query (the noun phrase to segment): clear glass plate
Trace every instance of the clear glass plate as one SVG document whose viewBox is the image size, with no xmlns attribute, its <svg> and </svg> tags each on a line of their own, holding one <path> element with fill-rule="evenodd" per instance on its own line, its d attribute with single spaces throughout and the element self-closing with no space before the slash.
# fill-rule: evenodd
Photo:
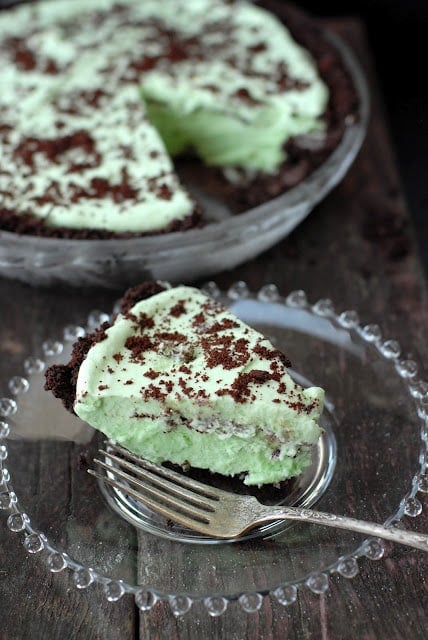
<svg viewBox="0 0 428 640">
<path fill-rule="evenodd" d="M 359 102 L 358 120 L 347 127 L 340 144 L 321 166 L 295 187 L 278 197 L 239 215 L 234 215 L 221 203 L 206 196 L 202 185 L 198 185 L 195 192 L 203 205 L 209 222 L 204 229 L 149 237 L 115 240 L 72 240 L 22 236 L 0 230 L 0 275 L 37 285 L 51 285 L 64 282 L 75 286 L 94 286 L 110 288 L 126 287 L 146 279 L 160 279 L 178 283 L 212 275 L 220 270 L 232 268 L 258 255 L 289 234 L 340 181 L 347 171 L 359 150 L 365 135 L 369 108 L 369 97 L 365 78 L 354 55 L 338 36 L 327 31 L 326 36 L 338 50 L 353 80 Z"/>
<path fill-rule="evenodd" d="M 201 601 L 210 615 L 220 615 L 235 598 L 246 612 L 260 608 L 264 596 L 269 594 L 283 604 L 294 602 L 298 589 L 307 587 L 320 594 L 328 588 L 330 574 L 336 572 L 351 578 L 358 572 L 358 557 L 382 558 L 383 542 L 338 530 L 302 523 L 261 531 L 241 541 L 217 543 L 192 539 L 191 533 L 173 529 L 168 536 L 152 517 L 144 528 L 137 527 L 106 499 L 95 480 L 86 471 L 100 440 L 93 430 L 64 410 L 59 401 L 43 390 L 43 372 L 48 363 L 66 361 L 72 342 L 85 331 L 84 327 L 66 327 L 62 336 L 53 336 L 23 362 L 23 374 L 9 381 L 10 397 L 0 399 L 0 508 L 6 513 L 8 529 L 18 534 L 28 552 L 41 554 L 49 571 L 71 570 L 77 588 L 84 589 L 94 581 L 102 584 L 108 600 L 115 601 L 127 593 L 133 595 L 140 609 L 150 609 L 159 598 L 167 598 L 175 614 L 187 613 L 194 601 Z M 322 510 L 392 524 L 407 516 L 418 516 L 422 509 L 418 494 L 428 491 L 428 384 L 418 378 L 415 362 L 403 358 L 400 344 L 382 334 L 378 325 L 360 323 L 356 311 L 335 312 L 330 300 L 320 300 L 311 306 L 301 290 L 280 298 L 274 285 L 266 285 L 256 294 L 250 294 L 245 283 L 239 282 L 224 294 L 211 282 L 203 289 L 222 300 L 244 321 L 266 334 L 289 357 L 300 380 L 319 384 L 326 389 L 327 405 L 324 420 L 327 431 L 323 458 L 318 447 L 308 477 L 265 497 L 272 502 L 315 503 Z M 90 314 L 87 325 L 90 329 L 108 316 L 99 312 Z"/>
</svg>

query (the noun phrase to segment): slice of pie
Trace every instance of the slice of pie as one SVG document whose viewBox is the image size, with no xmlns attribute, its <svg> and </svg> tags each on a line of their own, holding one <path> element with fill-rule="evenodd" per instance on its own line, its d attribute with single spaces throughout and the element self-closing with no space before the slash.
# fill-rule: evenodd
<svg viewBox="0 0 428 640">
<path fill-rule="evenodd" d="M 123 300 L 122 310 L 111 325 L 106 323 L 98 330 L 76 342 L 69 365 L 52 366 L 46 373 L 46 386 L 82 419 L 131 451 L 158 464 L 165 461 L 205 469 L 225 475 L 244 474 L 244 483 L 250 485 L 272 484 L 297 475 L 310 463 L 312 449 L 322 432 L 318 424 L 323 402 L 323 389 L 315 387 L 305 389 L 296 384 L 287 372 L 288 360 L 262 335 L 245 324 L 224 307 L 195 288 L 183 286 L 170 288 L 158 283 L 146 283 L 128 291 Z"/>
</svg>

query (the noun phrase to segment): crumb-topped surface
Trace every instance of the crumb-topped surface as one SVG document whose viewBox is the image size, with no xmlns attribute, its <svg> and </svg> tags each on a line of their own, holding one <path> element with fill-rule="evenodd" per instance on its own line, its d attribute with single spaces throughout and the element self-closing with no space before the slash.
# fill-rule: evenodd
<svg viewBox="0 0 428 640">
<path fill-rule="evenodd" d="M 46 1 L 20 7 L 0 14 L 0 81 L 3 87 L 0 98 L 1 117 L 0 130 L 1 158 L 0 187 L 3 228 L 25 232 L 31 224 L 30 215 L 52 230 L 45 235 L 63 235 L 62 227 L 74 230 L 77 236 L 90 229 L 93 237 L 111 234 L 141 234 L 163 230 L 177 230 L 198 224 L 200 215 L 187 192 L 180 184 L 160 136 L 147 118 L 137 79 L 129 76 L 133 61 L 131 51 L 143 47 L 144 37 L 137 48 L 136 38 L 141 25 L 135 13 L 139 3 L 129 1 L 123 5 L 97 0 L 88 3 L 61 0 L 57 2 Z M 33 223 L 31 231 L 37 233 L 40 226 Z M 125 35 L 127 21 L 130 33 Z"/>
<path fill-rule="evenodd" d="M 174 154 L 193 149 L 208 164 L 233 170 L 225 174 L 239 192 L 239 183 L 255 181 L 259 195 L 249 196 L 249 202 L 266 199 L 294 184 L 311 167 L 294 169 L 277 187 L 270 177 L 281 175 L 280 167 L 285 161 L 295 165 L 295 151 L 287 142 L 315 133 L 315 144 L 331 148 L 331 132 L 324 115 L 331 113 L 332 98 L 315 60 L 298 44 L 285 26 L 272 15 L 242 0 L 166 0 L 162 2 L 129 0 L 56 0 L 44 0 L 0 14 L 0 40 L 1 122 L 0 221 L 3 229 L 38 234 L 72 237 L 106 237 L 187 229 L 200 223 L 200 213 L 177 178 L 164 144 Z M 313 141 L 301 141 L 303 156 Z M 261 186 L 266 178 L 269 188 L 260 196 Z"/>
<path fill-rule="evenodd" d="M 322 406 L 323 394 L 320 388 L 302 389 L 287 373 L 288 360 L 262 335 L 246 325 L 216 301 L 189 287 L 177 287 L 155 293 L 130 307 L 125 303 L 124 312 L 117 317 L 112 326 L 105 325 L 95 334 L 79 341 L 68 366 L 51 368 L 47 373 L 47 386 L 70 407 L 70 395 L 62 381 L 72 382 L 75 387 L 74 410 L 80 417 L 129 449 L 157 462 L 165 460 L 209 469 L 227 475 L 248 472 L 247 483 L 277 482 L 300 472 L 309 462 L 311 446 L 317 441 L 320 432 L 317 422 Z"/>
</svg>

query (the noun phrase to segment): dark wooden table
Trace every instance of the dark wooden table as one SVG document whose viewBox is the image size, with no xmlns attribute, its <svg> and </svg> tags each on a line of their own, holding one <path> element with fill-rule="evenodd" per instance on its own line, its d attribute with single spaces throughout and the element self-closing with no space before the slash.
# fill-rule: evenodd
<svg viewBox="0 0 428 640">
<path fill-rule="evenodd" d="M 27 555 L 17 535 L 10 534 L 5 525 L 6 517 L 0 517 L 0 640 L 49 639 L 121 640 L 166 638 L 197 639 L 304 639 L 425 640 L 428 633 L 428 555 L 405 548 L 389 547 L 385 558 L 378 562 L 362 561 L 359 576 L 349 580 L 334 575 L 329 591 L 320 596 L 301 589 L 296 604 L 286 608 L 265 599 L 259 613 L 245 614 L 233 603 L 221 618 L 212 618 L 197 608 L 182 618 L 174 618 L 167 604 L 160 602 L 148 613 L 142 614 L 135 608 L 132 598 L 126 596 L 116 603 L 109 603 L 96 585 L 80 593 L 75 587 L 68 571 L 51 575 L 37 555 Z M 303 288 L 312 300 L 330 296 L 341 309 L 358 308 L 360 315 L 369 322 L 380 322 L 388 334 L 398 338 L 421 367 L 428 362 L 427 332 L 428 320 L 427 288 L 424 280 L 387 130 L 363 28 L 357 20 L 329 20 L 328 25 L 342 35 L 355 50 L 366 68 L 372 89 L 372 115 L 367 138 L 359 157 L 343 182 L 292 235 L 258 258 L 230 272 L 220 273 L 216 279 L 221 288 L 243 278 L 254 289 L 274 281 L 282 293 Z M 51 290 L 37 289 L 5 280 L 0 282 L 1 310 L 0 339 L 0 395 L 7 395 L 7 380 L 21 365 L 23 356 L 53 330 L 71 323 L 79 323 L 92 308 L 110 309 L 117 293 L 101 291 Z M 408 525 L 428 532 L 428 517 L 423 514 Z"/>
</svg>

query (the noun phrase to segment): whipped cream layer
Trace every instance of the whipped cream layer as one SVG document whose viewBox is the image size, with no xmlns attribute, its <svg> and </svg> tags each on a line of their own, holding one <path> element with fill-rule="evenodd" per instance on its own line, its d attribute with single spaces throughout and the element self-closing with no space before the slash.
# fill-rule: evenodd
<svg viewBox="0 0 428 640">
<path fill-rule="evenodd" d="M 303 389 L 292 380 L 287 371 L 284 356 L 263 336 L 242 322 L 226 309 L 194 288 L 178 287 L 166 290 L 138 303 L 124 315 L 119 315 L 100 341 L 91 347 L 79 370 L 74 411 L 81 418 L 130 450 L 154 462 L 168 461 L 206 469 L 226 475 L 245 474 L 245 484 L 273 483 L 297 475 L 310 463 L 312 448 L 320 436 L 318 421 L 323 403 L 323 390 L 316 387 Z"/>
<path fill-rule="evenodd" d="M 47 225 L 109 230 L 115 232 L 150 232 L 167 228 L 172 221 L 183 220 L 195 210 L 190 198 L 179 183 L 165 149 L 174 154 L 193 148 L 207 164 L 274 173 L 285 158 L 283 145 L 292 136 L 322 131 L 328 93 L 309 54 L 294 42 L 288 30 L 271 14 L 243 1 L 201 0 L 44 0 L 2 12 L 0 18 L 0 153 L 0 207 L 7 211 L 40 217 Z M 148 122 L 147 112 L 155 128 Z"/>
</svg>

